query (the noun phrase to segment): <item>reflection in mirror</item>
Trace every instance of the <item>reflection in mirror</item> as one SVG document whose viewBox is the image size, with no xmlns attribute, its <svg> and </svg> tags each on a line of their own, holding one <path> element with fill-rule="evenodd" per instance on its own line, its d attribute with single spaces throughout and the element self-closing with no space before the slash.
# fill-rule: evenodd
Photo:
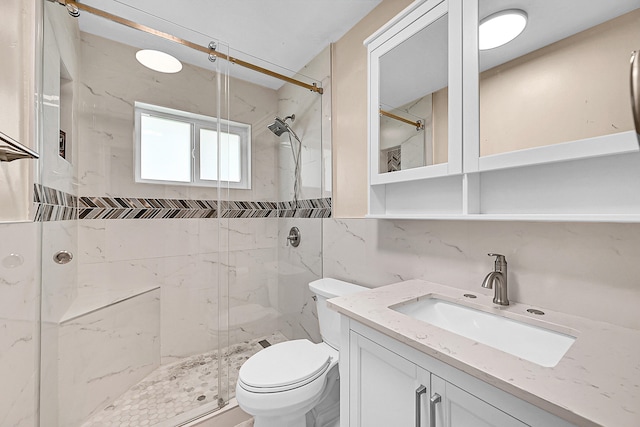
<svg viewBox="0 0 640 427">
<path fill-rule="evenodd" d="M 425 132 L 425 128 L 432 129 L 431 123 L 432 107 L 432 96 L 429 94 L 410 105 L 399 109 L 393 109 L 389 106 L 381 105 L 380 112 L 380 173 L 390 172 L 433 164 L 432 139 L 432 132 Z M 420 112 L 420 116 L 412 115 Z"/>
<path fill-rule="evenodd" d="M 507 9 L 522 9 L 528 18 L 524 31 L 513 40 L 499 47 L 480 51 L 480 155 L 484 156 L 584 139 L 633 130 L 633 119 L 629 102 L 629 60 L 631 52 L 640 47 L 640 5 L 638 0 L 595 1 L 567 0 L 560 2 L 553 0 L 479 0 L 479 20 Z"/>
<path fill-rule="evenodd" d="M 380 77 L 380 139 L 379 144 L 380 152 L 379 173 L 391 172 L 447 162 L 448 150 L 448 16 L 445 14 L 380 57 L 379 65 Z"/>
</svg>

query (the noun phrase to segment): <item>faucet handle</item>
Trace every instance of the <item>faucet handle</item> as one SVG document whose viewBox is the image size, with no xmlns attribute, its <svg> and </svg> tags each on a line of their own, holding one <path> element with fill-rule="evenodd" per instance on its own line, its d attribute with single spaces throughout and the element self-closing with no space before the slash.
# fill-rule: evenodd
<svg viewBox="0 0 640 427">
<path fill-rule="evenodd" d="M 503 271 L 504 267 L 506 267 L 507 261 L 506 263 L 506 258 L 504 255 L 495 253 L 488 253 L 488 256 L 495 256 L 496 258 L 494 264 L 494 270 L 497 271 Z"/>
</svg>

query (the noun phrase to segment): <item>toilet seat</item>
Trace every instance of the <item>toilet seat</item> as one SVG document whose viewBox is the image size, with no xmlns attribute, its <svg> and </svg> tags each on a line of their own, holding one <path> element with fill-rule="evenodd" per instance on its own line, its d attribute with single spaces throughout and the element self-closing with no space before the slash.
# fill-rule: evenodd
<svg viewBox="0 0 640 427">
<path fill-rule="evenodd" d="M 264 349 L 253 356 L 243 364 L 239 372 L 238 385 L 249 392 L 258 393 L 277 393 L 301 387 L 312 382 L 324 374 L 331 365 L 336 355 L 331 352 L 328 347 L 321 344 L 315 344 L 305 339 L 283 342 Z"/>
</svg>

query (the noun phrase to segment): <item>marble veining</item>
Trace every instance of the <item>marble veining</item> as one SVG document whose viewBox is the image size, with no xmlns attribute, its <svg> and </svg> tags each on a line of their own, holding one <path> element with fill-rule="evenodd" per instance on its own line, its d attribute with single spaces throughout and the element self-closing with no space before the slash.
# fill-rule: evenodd
<svg viewBox="0 0 640 427">
<path fill-rule="evenodd" d="M 544 309 L 544 321 L 525 311 L 531 307 L 515 302 L 506 308 L 497 308 L 491 301 L 491 296 L 471 292 L 478 296 L 473 302 L 487 311 L 500 312 L 509 317 L 521 316 L 530 317 L 530 322 L 541 324 L 551 329 L 568 328 L 577 335 L 577 340 L 555 367 L 546 368 L 388 309 L 392 306 L 414 300 L 418 297 L 434 294 L 468 305 L 463 290 L 421 280 L 409 280 L 349 296 L 332 299 L 328 304 L 333 309 L 414 348 L 571 422 L 581 426 L 601 426 L 634 427 L 640 424 L 640 331 Z"/>
<path fill-rule="evenodd" d="M 640 228 L 635 224 L 604 224 L 448 221 L 384 220 L 371 219 L 323 219 L 323 275 L 371 287 L 377 287 L 409 279 L 421 279 L 464 289 L 476 289 L 494 264 L 487 252 L 494 252 L 506 255 L 509 266 L 509 298 L 558 311 L 640 330 L 640 318 L 637 314 L 637 307 L 640 303 L 640 291 L 634 278 L 640 276 L 640 265 L 637 261 Z M 603 305 L 600 296 L 604 295 L 613 303 Z"/>
</svg>

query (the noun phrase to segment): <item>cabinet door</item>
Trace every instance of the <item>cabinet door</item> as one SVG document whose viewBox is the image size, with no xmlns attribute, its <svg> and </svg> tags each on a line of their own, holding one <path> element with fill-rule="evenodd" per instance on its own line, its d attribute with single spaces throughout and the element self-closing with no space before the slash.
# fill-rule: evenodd
<svg viewBox="0 0 640 427">
<path fill-rule="evenodd" d="M 420 426 L 428 426 L 428 397 L 430 393 L 429 373 L 413 363 L 352 331 L 350 337 L 350 381 L 349 412 L 350 426 L 367 427 L 416 426 L 418 417 L 422 417 Z"/>
<path fill-rule="evenodd" d="M 436 421 L 436 425 L 431 427 L 526 427 L 527 425 L 499 409 L 489 404 L 477 397 L 434 375 L 431 376 L 432 390 L 431 398 L 436 394 L 441 397 L 441 401 L 435 405 Z"/>
</svg>

